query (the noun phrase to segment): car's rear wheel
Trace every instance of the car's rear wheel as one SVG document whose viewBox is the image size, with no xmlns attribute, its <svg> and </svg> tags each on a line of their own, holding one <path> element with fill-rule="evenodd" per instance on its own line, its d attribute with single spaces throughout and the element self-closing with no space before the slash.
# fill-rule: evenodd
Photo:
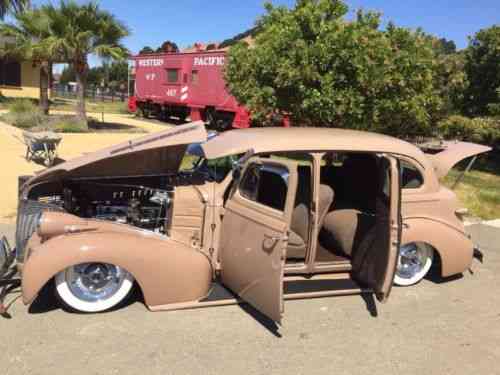
<svg viewBox="0 0 500 375">
<path fill-rule="evenodd" d="M 57 295 L 64 305 L 72 310 L 85 313 L 106 311 L 116 306 L 126 299 L 132 288 L 134 279 L 131 274 L 122 268 L 115 265 L 104 263 L 85 263 L 69 267 L 57 274 L 55 278 L 55 287 Z"/>
<path fill-rule="evenodd" d="M 408 286 L 416 284 L 423 279 L 433 264 L 434 250 L 428 244 L 417 242 L 413 242 L 401 246 L 399 255 L 394 283 L 400 286 Z"/>
</svg>

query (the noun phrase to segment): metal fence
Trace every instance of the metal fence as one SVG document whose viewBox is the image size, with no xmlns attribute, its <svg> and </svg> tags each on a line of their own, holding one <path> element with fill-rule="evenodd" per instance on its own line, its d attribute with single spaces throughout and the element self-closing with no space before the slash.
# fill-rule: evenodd
<svg viewBox="0 0 500 375">
<path fill-rule="evenodd" d="M 92 87 L 87 89 L 85 93 L 85 97 L 94 101 L 111 102 L 118 102 L 116 101 L 125 102 L 128 98 L 128 93 L 125 91 L 115 90 L 107 88 Z M 76 99 L 76 92 L 65 87 L 53 87 L 53 96 L 64 98 L 72 99 Z"/>
</svg>

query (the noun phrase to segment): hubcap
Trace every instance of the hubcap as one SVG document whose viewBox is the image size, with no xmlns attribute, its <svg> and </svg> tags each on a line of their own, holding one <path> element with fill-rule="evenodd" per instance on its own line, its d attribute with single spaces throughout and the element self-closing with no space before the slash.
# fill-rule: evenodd
<svg viewBox="0 0 500 375">
<path fill-rule="evenodd" d="M 127 275 L 126 271 L 117 266 L 104 263 L 85 263 L 68 268 L 65 275 L 66 281 L 72 293 L 78 298 L 84 301 L 93 302 L 105 300 L 111 297 L 119 290 Z"/>
<path fill-rule="evenodd" d="M 407 279 L 413 278 L 416 275 L 421 272 L 425 265 L 427 257 L 425 253 L 416 243 L 413 243 L 402 246 L 400 250 L 400 255 L 398 261 L 397 273 L 399 277 Z"/>
</svg>

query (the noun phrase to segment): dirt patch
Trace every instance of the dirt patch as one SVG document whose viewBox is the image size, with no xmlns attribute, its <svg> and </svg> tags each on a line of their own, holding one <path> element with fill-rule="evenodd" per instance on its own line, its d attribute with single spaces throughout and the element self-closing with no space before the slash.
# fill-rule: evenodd
<svg viewBox="0 0 500 375">
<path fill-rule="evenodd" d="M 0 122 L 0 145 L 1 155 L 0 180 L 2 184 L 2 193 L 0 197 L 0 221 L 9 223 L 15 221 L 18 196 L 18 176 L 25 175 L 31 175 L 44 168 L 39 165 L 25 160 L 26 147 L 22 142 L 22 130 Z M 111 115 L 105 114 L 105 126 L 109 128 L 100 130 L 96 133 L 74 134 L 61 134 L 63 138 L 59 147 L 59 158 L 66 160 L 122 142 L 138 137 L 137 132 L 151 132 L 163 130 L 171 126 L 167 124 L 157 125 L 135 119 L 131 116 L 125 115 Z M 120 131 L 110 132 L 109 127 L 114 128 L 118 127 Z"/>
</svg>

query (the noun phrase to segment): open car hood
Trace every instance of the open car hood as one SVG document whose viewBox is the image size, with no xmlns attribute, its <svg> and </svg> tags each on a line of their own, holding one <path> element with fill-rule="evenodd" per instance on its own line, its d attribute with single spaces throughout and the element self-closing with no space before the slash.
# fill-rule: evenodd
<svg viewBox="0 0 500 375">
<path fill-rule="evenodd" d="M 478 144 L 466 142 L 452 142 L 442 142 L 443 150 L 435 154 L 427 154 L 433 165 L 437 176 L 439 178 L 446 176 L 451 169 L 459 162 L 464 159 L 490 151 L 493 148 Z"/>
<path fill-rule="evenodd" d="M 160 174 L 177 173 L 188 144 L 207 141 L 207 134 L 203 121 L 197 121 L 144 136 L 93 152 L 70 160 L 44 170 L 28 181 L 29 185 L 44 181 L 66 178 L 132 176 L 151 174 Z"/>
</svg>

